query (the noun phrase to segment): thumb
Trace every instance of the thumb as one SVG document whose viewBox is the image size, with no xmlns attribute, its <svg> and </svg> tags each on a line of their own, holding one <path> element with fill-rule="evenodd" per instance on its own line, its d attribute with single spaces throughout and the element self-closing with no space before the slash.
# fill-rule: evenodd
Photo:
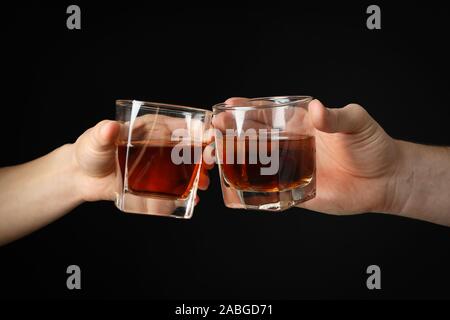
<svg viewBox="0 0 450 320">
<path fill-rule="evenodd" d="M 88 175 L 97 177 L 104 176 L 112 172 L 114 168 L 115 142 L 119 134 L 120 128 L 120 124 L 117 122 L 109 120 L 103 120 L 94 127 L 89 129 L 82 135 L 78 139 L 75 144 L 75 153 L 77 161 L 84 173 Z"/>
<path fill-rule="evenodd" d="M 100 152 L 106 152 L 115 149 L 115 142 L 118 136 L 120 130 L 120 126 L 118 122 L 109 120 L 103 120 L 93 127 L 90 133 L 90 148 L 95 151 Z"/>
<path fill-rule="evenodd" d="M 357 104 L 350 104 L 342 108 L 326 108 L 319 100 L 315 99 L 309 103 L 309 109 L 311 113 L 312 121 L 316 129 L 328 133 L 335 133 L 339 132 L 344 133 L 359 133 L 372 124 L 373 120 L 364 108 Z"/>
</svg>

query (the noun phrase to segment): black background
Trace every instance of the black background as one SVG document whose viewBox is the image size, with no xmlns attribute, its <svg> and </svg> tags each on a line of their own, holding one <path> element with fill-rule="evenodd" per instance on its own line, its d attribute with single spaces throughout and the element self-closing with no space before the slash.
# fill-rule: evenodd
<svg viewBox="0 0 450 320">
<path fill-rule="evenodd" d="M 173 103 L 206 108 L 231 96 L 258 96 L 300 94 L 314 95 L 330 106 L 342 106 L 353 101 L 363 105 L 392 137 L 429 144 L 449 145 L 449 84 L 448 15 L 439 1 L 419 5 L 409 2 L 379 3 L 382 13 L 382 30 L 371 31 L 366 28 L 366 3 L 299 1 L 289 6 L 281 4 L 266 7 L 259 3 L 233 7 L 222 2 L 208 5 L 145 4 L 126 1 L 121 4 L 81 2 L 82 30 L 66 29 L 66 8 L 70 3 L 1 5 L 1 97 L 2 131 L 1 166 L 13 165 L 38 157 L 65 143 L 72 142 L 85 130 L 102 119 L 114 117 L 116 99 L 123 98 Z M 209 191 L 202 192 L 192 220 L 185 221 L 120 213 L 111 202 L 85 203 L 63 218 L 25 238 L 0 248 L 0 297 L 62 298 L 281 299 L 318 298 L 450 298 L 450 228 L 393 216 L 369 214 L 346 217 L 330 216 L 298 209 L 279 214 L 231 210 L 224 207 L 215 168 Z M 82 272 L 82 291 L 69 291 L 66 287 L 66 267 L 72 264 L 80 265 Z M 366 267 L 372 264 L 380 265 L 382 272 L 382 291 L 369 291 L 366 287 Z"/>
</svg>

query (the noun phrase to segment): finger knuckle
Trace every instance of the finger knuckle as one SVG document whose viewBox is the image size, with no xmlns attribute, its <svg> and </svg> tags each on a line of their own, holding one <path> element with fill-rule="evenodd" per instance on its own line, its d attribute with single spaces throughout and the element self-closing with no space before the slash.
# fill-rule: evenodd
<svg viewBox="0 0 450 320">
<path fill-rule="evenodd" d="M 347 106 L 349 110 L 353 113 L 354 113 L 357 118 L 363 119 L 368 117 L 368 113 L 365 108 L 360 105 L 356 103 L 352 103 Z"/>
</svg>

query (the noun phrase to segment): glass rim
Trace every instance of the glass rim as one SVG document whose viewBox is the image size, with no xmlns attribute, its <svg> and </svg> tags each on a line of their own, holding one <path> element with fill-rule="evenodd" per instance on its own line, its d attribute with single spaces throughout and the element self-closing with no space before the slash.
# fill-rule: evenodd
<svg viewBox="0 0 450 320">
<path fill-rule="evenodd" d="M 285 99 L 289 99 L 289 101 L 283 103 L 275 104 L 265 104 L 256 106 L 244 105 L 231 105 L 225 102 L 220 103 L 216 104 L 212 107 L 214 111 L 221 110 L 219 111 L 232 110 L 240 110 L 245 111 L 259 109 L 266 109 L 283 107 L 290 106 L 296 107 L 295 104 L 302 102 L 309 102 L 315 99 L 311 96 L 303 95 L 296 96 L 275 96 L 259 97 L 247 99 L 250 101 L 266 100 Z"/>
<path fill-rule="evenodd" d="M 212 111 L 203 109 L 180 105 L 163 103 L 138 100 L 118 99 L 116 102 L 116 107 L 127 107 L 131 108 L 133 102 L 138 102 L 142 103 L 141 108 L 149 110 L 153 110 L 160 109 L 166 110 L 174 112 L 185 113 L 199 113 L 212 114 Z"/>
</svg>

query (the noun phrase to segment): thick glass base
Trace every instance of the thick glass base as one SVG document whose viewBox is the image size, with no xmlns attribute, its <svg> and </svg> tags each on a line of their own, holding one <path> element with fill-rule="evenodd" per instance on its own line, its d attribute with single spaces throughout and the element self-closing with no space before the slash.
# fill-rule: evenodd
<svg viewBox="0 0 450 320">
<path fill-rule="evenodd" d="M 128 213 L 132 213 L 152 215 L 170 217 L 186 219 L 190 219 L 192 216 L 195 204 L 195 198 L 196 194 L 195 190 L 192 190 L 187 198 L 182 200 L 176 199 L 169 199 L 144 197 L 141 195 L 136 195 L 126 190 L 124 190 L 121 195 L 117 193 L 115 204 L 118 209 Z"/>
<path fill-rule="evenodd" d="M 293 189 L 277 192 L 262 192 L 238 190 L 231 187 L 222 182 L 222 187 L 225 205 L 230 208 L 239 209 L 247 209 L 269 211 L 277 212 L 286 210 L 301 203 L 314 198 L 316 194 L 315 179 L 313 178 L 309 184 Z"/>
</svg>

